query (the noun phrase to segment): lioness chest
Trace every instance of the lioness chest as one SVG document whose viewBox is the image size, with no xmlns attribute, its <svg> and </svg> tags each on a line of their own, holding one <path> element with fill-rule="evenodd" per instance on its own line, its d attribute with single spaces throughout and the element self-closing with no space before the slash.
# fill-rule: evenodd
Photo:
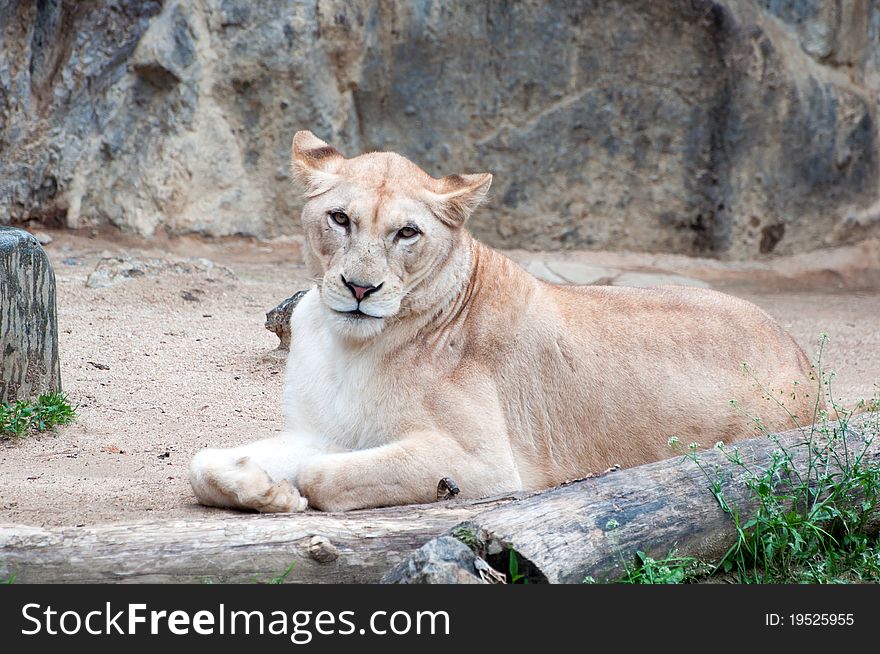
<svg viewBox="0 0 880 654">
<path fill-rule="evenodd" d="M 323 324 L 324 317 L 317 290 L 313 289 L 301 300 L 291 319 L 292 342 L 288 360 L 284 396 L 285 422 L 290 430 L 307 432 L 342 450 L 362 449 L 382 445 L 400 436 L 404 425 L 412 421 L 420 401 L 418 388 L 405 382 L 406 374 L 387 360 L 381 353 L 369 348 L 354 353 L 341 346 L 332 331 Z"/>
</svg>

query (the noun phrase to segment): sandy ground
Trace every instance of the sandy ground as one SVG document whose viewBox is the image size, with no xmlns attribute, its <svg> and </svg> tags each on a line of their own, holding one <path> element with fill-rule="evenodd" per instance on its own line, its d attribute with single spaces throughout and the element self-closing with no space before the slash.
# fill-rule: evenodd
<svg viewBox="0 0 880 654">
<path fill-rule="evenodd" d="M 307 283 L 297 239 L 260 243 L 242 239 L 207 242 L 191 239 L 145 243 L 113 235 L 88 237 L 55 232 L 46 248 L 56 269 L 63 385 L 71 400 L 79 406 L 76 424 L 21 440 L 0 442 L 0 522 L 45 525 L 85 525 L 113 521 L 204 516 L 217 511 L 195 505 L 186 478 L 191 455 L 205 446 L 230 446 L 279 432 L 284 358 L 276 352 L 277 337 L 264 329 L 265 312 Z M 880 243 L 870 244 L 758 264 L 730 264 L 672 256 L 601 253 L 540 254 L 515 252 L 510 255 L 523 262 L 555 258 L 631 270 L 675 272 L 709 282 L 713 287 L 750 299 L 772 314 L 812 356 L 820 332 L 831 336 L 824 361 L 837 372 L 835 392 L 847 401 L 874 395 L 880 378 Z M 123 255 L 172 259 L 204 257 L 232 271 L 149 273 L 105 288 L 87 288 L 86 280 L 101 257 Z"/>
</svg>

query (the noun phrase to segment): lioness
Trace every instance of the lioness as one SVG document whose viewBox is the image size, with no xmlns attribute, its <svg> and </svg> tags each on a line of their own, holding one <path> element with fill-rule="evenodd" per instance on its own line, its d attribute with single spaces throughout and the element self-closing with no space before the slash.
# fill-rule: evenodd
<svg viewBox="0 0 880 654">
<path fill-rule="evenodd" d="M 201 450 L 191 463 L 191 484 L 201 504 L 274 512 L 301 511 L 307 507 L 335 511 L 433 501 L 440 478 L 453 478 L 466 498 L 550 486 L 619 464 L 628 467 L 669 457 L 669 436 L 707 444 L 748 434 L 742 412 L 763 415 L 770 430 L 790 425 L 788 413 L 809 421 L 815 401 L 810 362 L 795 342 L 766 313 L 748 302 L 713 291 L 681 287 L 636 288 L 555 286 L 538 280 L 503 255 L 475 241 L 463 224 L 488 192 L 491 174 L 451 175 L 437 180 L 397 153 L 374 152 L 349 159 L 308 131 L 296 133 L 292 146 L 293 171 L 306 188 L 303 220 L 308 268 L 318 282 L 302 299 L 291 317 L 292 335 L 284 397 L 286 429 L 283 435 L 236 448 Z M 750 375 L 743 371 L 742 362 L 754 365 Z M 779 400 L 788 411 L 771 411 Z"/>
</svg>

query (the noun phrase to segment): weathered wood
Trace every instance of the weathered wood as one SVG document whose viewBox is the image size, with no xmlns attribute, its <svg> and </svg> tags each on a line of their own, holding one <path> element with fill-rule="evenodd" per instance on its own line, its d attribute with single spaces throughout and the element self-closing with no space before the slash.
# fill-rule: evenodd
<svg viewBox="0 0 880 654">
<path fill-rule="evenodd" d="M 302 298 L 307 292 L 307 290 L 300 290 L 290 297 L 284 300 L 274 308 L 266 314 L 265 328 L 278 336 L 280 341 L 278 349 L 284 351 L 290 351 L 291 331 L 290 323 L 292 312 Z"/>
<path fill-rule="evenodd" d="M 47 256 L 37 239 L 23 230 L 0 226 L 0 402 L 26 399 L 47 391 L 61 390 L 54 273 Z"/>
<path fill-rule="evenodd" d="M 679 457 L 569 484 L 480 514 L 454 529 L 500 570 L 507 570 L 510 549 L 514 549 L 534 579 L 557 583 L 581 583 L 588 575 L 599 581 L 621 576 L 623 560 L 634 564 L 637 549 L 657 558 L 665 557 L 674 548 L 683 556 L 693 556 L 708 561 L 719 560 L 736 540 L 731 517 L 723 511 L 709 489 L 710 481 L 692 460 Z M 735 472 L 723 485 L 723 498 L 747 515 L 755 508 L 741 469 L 735 469 L 717 449 L 698 453 L 701 461 L 711 472 L 716 464 L 724 471 Z M 770 464 L 772 453 L 779 446 L 767 437 L 735 442 L 745 464 L 754 470 Z M 854 418 L 844 438 L 850 454 L 866 448 L 865 437 L 880 433 L 880 413 Z M 804 433 L 797 430 L 778 435 L 780 443 L 790 452 L 796 468 L 805 471 L 808 452 Z M 864 465 L 880 465 L 880 436 L 870 442 L 863 460 Z M 867 532 L 876 533 L 880 527 L 880 507 L 875 507 Z M 835 448 L 842 458 L 844 454 L 843 435 Z"/>
<path fill-rule="evenodd" d="M 561 583 L 580 583 L 588 575 L 600 580 L 619 575 L 622 561 L 638 549 L 658 558 L 675 548 L 682 554 L 715 561 L 734 541 L 731 518 L 721 510 L 703 473 L 691 461 L 679 457 L 568 484 L 542 493 L 520 494 L 475 501 L 446 500 L 432 504 L 335 514 L 313 512 L 279 515 L 245 515 L 219 511 L 213 518 L 61 528 L 0 525 L 0 578 L 14 573 L 18 582 L 265 582 L 297 561 L 286 581 L 328 583 L 377 582 L 395 566 L 398 570 L 387 578 L 398 583 L 436 581 L 437 557 L 410 555 L 433 539 L 452 534 L 469 543 L 500 570 L 506 570 L 509 549 L 515 550 L 522 560 L 521 568 L 535 579 Z M 766 466 L 777 444 L 764 437 L 735 443 L 746 466 Z M 845 437 L 850 453 L 864 448 L 866 435 L 880 432 L 880 413 L 855 420 Z M 733 475 L 724 485 L 724 497 L 747 513 L 752 507 L 742 476 Z M 778 436 L 798 465 L 807 455 L 802 432 L 788 432 Z M 705 465 L 732 469 L 719 452 L 712 450 L 699 454 Z M 864 456 L 865 465 L 880 465 L 880 439 L 874 440 Z M 450 568 L 456 557 L 442 557 L 442 574 L 446 580 L 460 576 Z M 876 508 L 868 530 L 873 534 L 880 526 L 880 508 Z M 460 578 L 472 578 L 474 570 L 462 570 Z"/>
<path fill-rule="evenodd" d="M 103 582 L 150 583 L 170 582 L 185 583 L 266 581 L 284 572 L 293 561 L 297 562 L 285 581 L 311 583 L 377 582 L 390 569 L 428 541 L 481 511 L 513 501 L 514 495 L 498 498 L 467 502 L 456 501 L 337 514 L 310 512 L 294 514 L 246 515 L 219 510 L 213 518 L 75 527 L 47 528 L 19 525 L 0 525 L 0 579 L 15 574 L 17 583 L 96 583 Z"/>
</svg>

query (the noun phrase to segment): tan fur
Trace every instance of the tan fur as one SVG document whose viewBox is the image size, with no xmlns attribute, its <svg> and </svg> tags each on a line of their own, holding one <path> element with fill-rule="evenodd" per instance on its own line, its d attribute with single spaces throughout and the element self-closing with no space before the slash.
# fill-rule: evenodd
<svg viewBox="0 0 880 654">
<path fill-rule="evenodd" d="M 293 167 L 309 198 L 303 212 L 308 265 L 317 283 L 294 310 L 285 397 L 286 430 L 283 436 L 229 450 L 204 450 L 193 460 L 191 479 L 197 497 L 206 504 L 270 511 L 301 510 L 308 503 L 326 511 L 432 501 L 441 477 L 454 478 L 465 496 L 476 497 L 505 491 L 544 488 L 619 464 L 628 467 L 669 457 L 669 436 L 706 446 L 753 434 L 753 424 L 744 414 L 759 415 L 771 431 L 812 421 L 818 387 L 805 354 L 770 317 L 751 303 L 713 291 L 688 288 L 559 287 L 538 280 L 501 254 L 474 241 L 462 224 L 488 191 L 491 175 L 454 175 L 437 180 L 394 153 L 371 153 L 348 159 L 307 131 L 293 138 Z M 358 304 L 342 279 L 380 288 Z M 339 210 L 351 219 L 350 229 L 341 229 L 329 215 Z M 399 230 L 409 224 L 423 232 L 413 240 L 400 239 Z M 373 318 L 339 313 L 358 308 Z"/>
</svg>

